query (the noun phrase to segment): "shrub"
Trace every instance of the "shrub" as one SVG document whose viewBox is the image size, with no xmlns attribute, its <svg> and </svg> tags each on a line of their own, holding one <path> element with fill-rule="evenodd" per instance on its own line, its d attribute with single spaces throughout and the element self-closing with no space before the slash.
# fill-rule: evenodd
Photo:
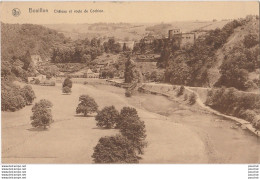
<svg viewBox="0 0 260 179">
<path fill-rule="evenodd" d="M 15 85 L 12 83 L 4 81 L 2 81 L 1 88 L 1 110 L 4 111 L 11 111 L 13 112 L 23 108 L 24 107 L 28 104 L 30 103 L 30 101 L 34 99 L 33 96 L 33 91 L 28 91 L 26 86 L 24 89 L 23 89 L 16 85 Z M 24 98 L 25 96 L 26 98 L 26 99 Z"/>
<path fill-rule="evenodd" d="M 3 112 L 4 111 L 11 111 L 13 112 L 17 110 L 21 109 L 26 106 L 26 103 L 24 99 L 21 95 L 14 95 L 13 93 L 9 93 L 3 92 L 1 98 L 2 98 L 1 103 Z"/>
<path fill-rule="evenodd" d="M 94 148 L 94 152 L 92 156 L 92 159 L 93 157 L 95 163 L 139 163 L 139 159 L 141 158 L 136 155 L 135 150 L 130 141 L 125 137 L 121 135 L 117 135 L 115 136 L 107 137 L 102 137 L 100 138 L 98 143 Z"/>
<path fill-rule="evenodd" d="M 249 122 L 253 122 L 257 114 L 252 110 L 248 110 L 250 109 L 244 111 L 243 109 L 239 114 L 239 118 L 240 117 L 248 121 Z"/>
<path fill-rule="evenodd" d="M 67 86 L 66 86 L 62 88 L 62 92 L 67 94 L 71 93 L 71 88 L 70 88 Z"/>
<path fill-rule="evenodd" d="M 258 34 L 249 34 L 244 37 L 244 41 L 243 42 L 245 47 L 248 48 L 254 47 L 254 46 L 258 44 L 259 41 L 257 40 L 259 39 L 257 35 Z"/>
<path fill-rule="evenodd" d="M 66 86 L 70 88 L 72 88 L 72 82 L 70 78 L 69 77 L 65 79 L 63 83 L 62 87 L 66 87 Z"/>
<path fill-rule="evenodd" d="M 116 110 L 114 106 L 108 106 L 110 107 L 105 107 L 100 111 L 98 113 L 96 117 L 95 118 L 96 122 L 97 120 L 97 126 L 102 127 L 109 128 L 113 128 L 115 126 L 116 122 L 117 121 L 119 116 L 119 112 Z"/>
<path fill-rule="evenodd" d="M 36 79 L 35 82 L 36 85 L 39 85 L 40 84 L 40 80 L 38 79 Z"/>
<path fill-rule="evenodd" d="M 53 122 L 51 110 L 52 104 L 50 101 L 46 100 L 40 100 L 39 102 L 34 105 L 32 109 L 33 115 L 31 117 L 31 121 L 32 119 L 31 125 L 34 127 L 43 127 L 45 130 L 47 126 L 51 126 L 49 125 Z"/>
<path fill-rule="evenodd" d="M 30 85 L 26 85 L 22 88 L 21 92 L 21 96 L 22 95 L 25 101 L 26 105 L 32 104 L 33 101 L 36 97 L 34 92 L 31 86 Z"/>
<path fill-rule="evenodd" d="M 258 130 L 260 129 L 260 120 L 259 116 L 255 118 L 252 122 L 253 126 Z"/>
<path fill-rule="evenodd" d="M 125 95 L 127 97 L 131 97 L 132 95 L 131 91 L 130 90 L 126 90 Z"/>
<path fill-rule="evenodd" d="M 81 95 L 79 98 L 79 100 L 80 104 L 79 102 L 77 109 L 76 107 L 76 112 L 77 114 L 82 113 L 83 113 L 84 116 L 87 116 L 88 113 L 92 113 L 97 111 L 98 110 L 98 106 L 94 99 L 91 97 L 87 95 Z"/>
<path fill-rule="evenodd" d="M 196 98 L 197 98 L 195 94 L 196 93 L 192 93 L 189 97 L 189 104 L 192 105 L 196 103 Z"/>
<path fill-rule="evenodd" d="M 177 96 L 179 96 L 183 95 L 185 89 L 183 85 L 178 89 Z"/>
</svg>

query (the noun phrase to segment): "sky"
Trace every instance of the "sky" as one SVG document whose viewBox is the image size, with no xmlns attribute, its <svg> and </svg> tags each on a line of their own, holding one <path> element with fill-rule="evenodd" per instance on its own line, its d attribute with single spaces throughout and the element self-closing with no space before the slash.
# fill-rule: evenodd
<svg viewBox="0 0 260 179">
<path fill-rule="evenodd" d="M 224 2 L 226 1 L 210 2 L 179 2 L 174 2 L 1 2 L 0 17 L 2 22 L 7 23 L 24 23 L 41 24 L 80 23 L 95 23 L 99 22 L 114 23 L 124 22 L 129 23 L 154 23 L 182 21 L 193 21 L 195 20 L 204 21 L 216 19 L 218 20 L 225 19 L 236 19 L 251 14 L 259 14 L 259 3 L 256 1 Z M 42 13 L 29 13 L 29 8 L 36 9 L 42 8 L 48 10 L 48 12 Z M 16 8 L 20 10 L 20 16 L 13 16 L 12 10 Z M 91 9 L 100 11 L 97 13 L 91 13 Z M 68 13 L 57 13 L 58 10 L 66 11 Z M 77 13 L 73 11 L 78 10 Z M 79 13 L 80 9 L 82 13 Z"/>
</svg>

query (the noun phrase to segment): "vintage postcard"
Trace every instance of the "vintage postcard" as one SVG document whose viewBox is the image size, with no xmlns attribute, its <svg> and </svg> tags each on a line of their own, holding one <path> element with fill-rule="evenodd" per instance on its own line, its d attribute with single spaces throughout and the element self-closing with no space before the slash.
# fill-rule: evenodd
<svg viewBox="0 0 260 179">
<path fill-rule="evenodd" d="M 1 147 L 1 160 L 3 164 L 80 164 L 109 163 L 172 164 L 243 164 L 260 162 L 260 97 L 259 88 L 260 82 L 259 57 L 259 5 L 257 1 L 245 2 L 238 2 L 1 2 Z"/>
</svg>

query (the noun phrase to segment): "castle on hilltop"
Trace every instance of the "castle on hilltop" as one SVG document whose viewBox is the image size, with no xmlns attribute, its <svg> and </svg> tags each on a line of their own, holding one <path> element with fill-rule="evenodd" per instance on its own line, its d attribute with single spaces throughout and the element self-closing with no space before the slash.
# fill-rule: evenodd
<svg viewBox="0 0 260 179">
<path fill-rule="evenodd" d="M 168 31 L 168 41 L 170 42 L 174 40 L 178 42 L 179 42 L 180 47 L 182 47 L 186 45 L 187 44 L 194 44 L 196 37 L 195 33 L 189 32 L 191 33 L 182 33 L 180 29 L 173 29 Z"/>
</svg>

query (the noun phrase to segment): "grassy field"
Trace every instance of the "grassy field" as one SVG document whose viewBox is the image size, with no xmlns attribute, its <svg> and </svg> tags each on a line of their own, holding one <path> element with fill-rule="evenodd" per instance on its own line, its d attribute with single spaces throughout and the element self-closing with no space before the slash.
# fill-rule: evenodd
<svg viewBox="0 0 260 179">
<path fill-rule="evenodd" d="M 19 111 L 14 113 L 8 112 L 2 112 L 2 163 L 93 163 L 91 156 L 93 152 L 93 148 L 97 143 L 100 137 L 118 133 L 118 130 L 105 130 L 96 127 L 94 117 L 82 117 L 75 114 L 75 110 L 78 103 L 78 99 L 81 94 L 87 94 L 93 97 L 99 105 L 99 109 L 109 105 L 113 105 L 119 110 L 124 106 L 130 106 L 135 107 L 138 111 L 139 115 L 146 125 L 148 146 L 140 163 L 253 163 L 259 161 L 259 145 L 252 136 L 246 134 L 241 131 L 233 130 L 227 127 L 230 123 L 221 122 L 217 122 L 218 118 L 195 109 L 191 110 L 183 105 L 176 104 L 161 96 L 143 95 L 137 95 L 130 98 L 125 98 L 123 89 L 105 85 L 89 85 L 73 84 L 72 95 L 62 95 L 59 83 L 56 87 L 38 86 L 33 86 L 37 97 L 36 102 L 43 98 L 54 102 L 53 115 L 55 121 L 47 131 L 41 131 L 33 129 L 30 124 L 31 106 L 26 107 Z M 205 123 L 201 124 L 204 119 Z"/>
</svg>

